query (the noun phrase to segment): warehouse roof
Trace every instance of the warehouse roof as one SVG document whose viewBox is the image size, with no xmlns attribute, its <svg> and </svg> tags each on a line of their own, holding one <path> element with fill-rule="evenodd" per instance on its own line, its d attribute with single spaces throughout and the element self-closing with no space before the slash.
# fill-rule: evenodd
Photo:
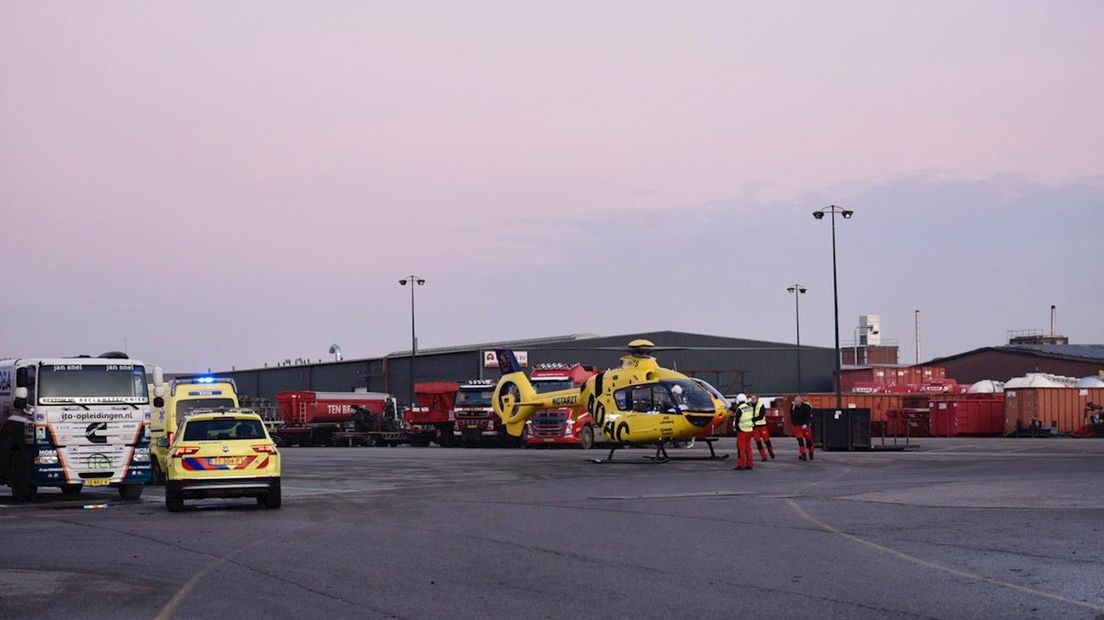
<svg viewBox="0 0 1104 620">
<path fill-rule="evenodd" d="M 928 364 L 938 364 L 945 361 L 957 359 L 978 353 L 992 351 L 1074 361 L 1093 362 L 1099 362 L 1104 363 L 1104 344 L 1069 344 L 1061 345 L 1043 344 L 1035 345 L 1019 344 L 990 347 L 985 347 L 953 355 L 931 360 Z"/>
<path fill-rule="evenodd" d="M 649 339 L 659 346 L 666 346 L 673 343 L 677 346 L 685 345 L 687 349 L 707 349 L 714 347 L 723 349 L 729 347 L 769 348 L 774 347 L 789 348 L 795 346 L 790 343 L 747 339 L 743 338 L 702 334 L 670 330 L 640 332 L 609 336 L 601 336 L 593 334 L 581 334 L 520 340 L 510 340 L 486 343 L 424 349 L 417 350 L 419 356 L 464 352 L 494 350 L 504 348 L 518 349 L 531 348 L 558 349 L 573 350 L 572 344 L 581 344 L 583 348 L 594 347 L 620 347 L 637 338 Z M 390 352 L 386 357 L 401 357 L 410 355 L 409 350 Z M 828 348 L 803 345 L 802 350 L 819 350 Z"/>
<path fill-rule="evenodd" d="M 597 334 L 588 334 L 584 333 L 559 336 L 490 342 L 464 345 L 423 349 L 418 349 L 418 355 L 431 355 L 475 351 L 492 350 L 504 348 L 534 347 L 555 344 L 569 344 L 581 340 L 598 338 Z M 386 357 L 401 357 L 410 355 L 410 350 L 401 350 L 389 353 Z"/>
</svg>

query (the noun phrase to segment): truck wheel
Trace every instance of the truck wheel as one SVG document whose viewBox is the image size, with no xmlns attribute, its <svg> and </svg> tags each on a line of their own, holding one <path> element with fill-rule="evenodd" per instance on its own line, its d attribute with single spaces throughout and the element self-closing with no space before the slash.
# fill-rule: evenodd
<svg viewBox="0 0 1104 620">
<path fill-rule="evenodd" d="M 75 496 L 80 494 L 83 488 L 83 484 L 77 483 L 75 484 L 66 484 L 61 487 L 62 494 L 66 496 Z"/>
<path fill-rule="evenodd" d="M 594 435 L 593 426 L 587 425 L 582 430 L 579 437 L 579 449 L 588 450 L 592 448 L 594 444 Z"/>
<path fill-rule="evenodd" d="M 22 449 L 13 442 L 9 447 L 9 458 L 7 470 L 8 484 L 10 486 L 13 500 L 20 503 L 33 501 L 37 495 L 37 486 L 33 484 L 31 468 L 29 460 L 24 457 Z"/>
<path fill-rule="evenodd" d="M 128 500 L 136 500 L 140 498 L 144 488 L 142 484 L 121 484 L 118 488 L 118 492 L 121 499 Z"/>
</svg>

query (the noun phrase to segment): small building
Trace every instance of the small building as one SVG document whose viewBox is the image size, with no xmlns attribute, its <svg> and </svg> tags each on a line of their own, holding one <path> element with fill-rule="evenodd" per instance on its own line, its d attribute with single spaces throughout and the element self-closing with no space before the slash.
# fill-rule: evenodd
<svg viewBox="0 0 1104 620">
<path fill-rule="evenodd" d="M 945 367 L 947 378 L 952 378 L 961 383 L 971 383 L 987 379 L 1004 381 L 1030 373 L 1047 373 L 1075 377 L 1098 375 L 1104 368 L 1104 345 L 1080 344 L 1011 344 L 1002 346 L 986 347 L 928 361 L 925 365 Z"/>
</svg>

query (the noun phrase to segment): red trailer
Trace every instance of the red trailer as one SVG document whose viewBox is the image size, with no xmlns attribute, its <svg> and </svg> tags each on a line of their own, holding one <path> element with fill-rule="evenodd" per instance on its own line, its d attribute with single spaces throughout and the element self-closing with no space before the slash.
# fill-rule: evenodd
<svg viewBox="0 0 1104 620">
<path fill-rule="evenodd" d="M 282 445 L 298 445 L 302 446 L 333 445 L 334 435 L 343 431 L 353 430 L 355 407 L 361 407 L 372 413 L 377 420 L 385 420 L 389 406 L 393 414 L 394 402 L 390 394 L 375 392 L 341 392 L 285 391 L 277 394 L 276 401 L 282 424 L 274 430 Z"/>
<path fill-rule="evenodd" d="M 419 405 L 406 411 L 403 416 L 410 425 L 410 438 L 412 446 L 425 447 L 434 442 L 443 447 L 450 447 L 456 444 L 454 433 L 455 418 L 454 409 L 456 394 L 460 384 L 455 382 L 430 382 L 415 384 L 415 394 Z"/>
</svg>

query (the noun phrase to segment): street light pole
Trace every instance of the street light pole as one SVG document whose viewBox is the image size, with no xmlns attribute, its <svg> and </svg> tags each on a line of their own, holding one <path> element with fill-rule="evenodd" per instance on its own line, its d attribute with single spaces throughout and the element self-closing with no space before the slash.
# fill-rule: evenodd
<svg viewBox="0 0 1104 620">
<path fill-rule="evenodd" d="M 807 288 L 800 284 L 795 284 L 787 288 L 787 292 L 795 294 L 796 343 L 797 365 L 797 381 L 799 394 L 803 392 L 801 361 L 800 326 L 800 315 L 799 304 L 800 294 L 806 293 Z"/>
<path fill-rule="evenodd" d="M 835 229 L 835 217 L 838 212 L 845 219 L 849 219 L 855 214 L 853 210 L 844 209 L 835 205 L 831 205 L 822 209 L 813 212 L 813 216 L 818 220 L 823 219 L 826 213 L 831 214 L 832 257 L 833 277 L 833 292 L 834 304 L 836 372 L 835 382 L 836 402 L 836 409 L 842 409 L 842 380 L 841 355 L 839 333 L 838 281 L 837 272 L 836 242 Z"/>
<path fill-rule="evenodd" d="M 421 286 L 425 284 L 426 280 L 415 275 L 410 275 L 398 281 L 401 286 L 410 285 L 411 303 L 411 354 L 409 368 L 409 403 L 412 408 L 416 405 L 415 382 L 415 369 L 417 350 L 417 346 L 415 326 L 415 286 Z"/>
</svg>

